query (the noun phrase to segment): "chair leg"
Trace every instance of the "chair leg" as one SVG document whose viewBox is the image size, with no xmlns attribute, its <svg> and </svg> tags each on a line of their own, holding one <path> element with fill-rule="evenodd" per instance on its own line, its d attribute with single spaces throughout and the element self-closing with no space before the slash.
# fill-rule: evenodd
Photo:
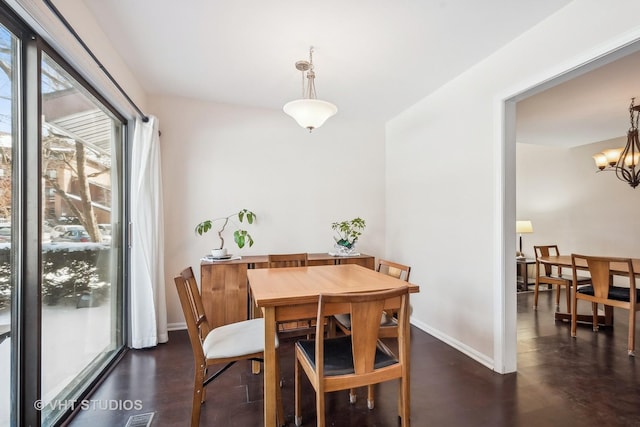
<svg viewBox="0 0 640 427">
<path fill-rule="evenodd" d="M 302 424 L 301 410 L 300 389 L 300 364 L 297 358 L 297 353 L 295 357 L 296 357 L 294 371 L 294 394 L 295 404 L 294 421 L 296 426 L 301 426 Z"/>
<path fill-rule="evenodd" d="M 316 409 L 317 427 L 325 427 L 325 394 L 323 390 L 316 390 Z"/>
<path fill-rule="evenodd" d="M 276 418 L 278 426 L 284 426 L 285 424 L 281 389 L 282 385 L 281 372 L 280 367 L 279 352 L 277 348 L 275 352 L 276 358 L 275 362 L 276 368 L 276 378 L 280 381 L 276 389 L 276 402 L 277 406 L 276 411 Z"/>
<path fill-rule="evenodd" d="M 556 287 L 556 311 L 559 310 L 560 296 L 562 286 L 560 285 L 555 285 Z"/>
<path fill-rule="evenodd" d="M 592 319 L 593 331 L 596 332 L 599 330 L 598 321 L 598 304 L 596 303 L 592 303 Z"/>
<path fill-rule="evenodd" d="M 401 427 L 410 427 L 410 390 L 408 381 L 404 378 L 400 378 L 399 384 L 398 405 L 398 414 L 400 418 L 401 423 Z"/>
<path fill-rule="evenodd" d="M 572 286 L 569 285 L 565 287 L 566 305 L 566 312 L 569 313 L 571 312 L 571 298 Z"/>
<path fill-rule="evenodd" d="M 628 338 L 628 356 L 635 356 L 635 320 L 636 316 L 635 307 L 630 307 L 629 312 Z"/>
<path fill-rule="evenodd" d="M 356 391 L 356 389 L 355 388 L 351 388 L 349 391 L 349 400 L 351 404 L 355 404 L 357 400 Z"/>
<path fill-rule="evenodd" d="M 576 337 L 577 323 L 577 299 L 575 296 L 575 289 L 572 290 L 573 299 L 573 303 L 571 309 L 571 336 L 575 338 Z"/>
<path fill-rule="evenodd" d="M 206 399 L 206 395 L 207 395 L 205 386 L 203 386 L 202 391 L 201 398 L 201 402 L 204 403 L 205 403 Z M 204 384 L 204 379 L 208 377 L 209 371 L 205 364 L 203 375 L 203 382 Z"/>
<path fill-rule="evenodd" d="M 368 392 L 367 405 L 368 409 L 372 410 L 373 408 L 374 410 L 374 386 L 375 385 L 371 384 L 366 388 L 368 388 Z"/>
<path fill-rule="evenodd" d="M 537 279 L 534 286 L 534 302 L 533 309 L 537 311 L 538 301 L 539 287 L 539 283 Z"/>
<path fill-rule="evenodd" d="M 200 423 L 200 419 L 201 407 L 203 401 L 204 393 L 204 380 L 206 369 L 204 362 L 198 366 L 198 364 L 195 368 L 194 389 L 192 407 L 191 427 L 198 427 Z"/>
</svg>

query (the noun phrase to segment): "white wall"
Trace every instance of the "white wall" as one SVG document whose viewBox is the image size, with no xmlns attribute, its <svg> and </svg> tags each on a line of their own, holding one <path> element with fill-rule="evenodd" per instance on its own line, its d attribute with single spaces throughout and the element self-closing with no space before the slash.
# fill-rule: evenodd
<svg viewBox="0 0 640 427">
<path fill-rule="evenodd" d="M 638 17 L 640 2 L 620 0 L 606 6 L 595 0 L 581 0 L 572 3 L 397 117 L 387 124 L 387 233 L 386 252 L 401 253 L 405 261 L 413 266 L 412 281 L 421 285 L 421 293 L 412 297 L 414 319 L 421 327 L 499 372 L 515 371 L 516 332 L 515 323 L 515 267 L 512 261 L 515 248 L 515 194 L 514 149 L 504 145 L 514 143 L 503 120 L 512 107 L 503 108 L 504 100 L 640 36 Z M 402 200 L 403 210 L 393 209 Z"/>
<path fill-rule="evenodd" d="M 628 184 L 617 179 L 614 172 L 597 172 L 591 156 L 607 148 L 623 147 L 627 138 L 612 140 L 569 149 L 555 148 L 525 144 L 517 144 L 517 218 L 531 219 L 535 232 L 523 236 L 523 250 L 527 256 L 533 256 L 533 245 L 557 244 L 562 252 L 568 254 L 572 252 L 596 255 L 623 256 L 640 258 L 640 246 L 637 241 L 640 234 L 640 190 L 631 188 Z M 625 127 L 621 132 L 627 132 Z"/>
<path fill-rule="evenodd" d="M 206 237 L 196 237 L 191 230 L 199 220 L 246 207 L 257 211 L 260 223 L 254 227 L 255 246 L 243 254 L 296 250 L 325 251 L 331 246 L 330 222 L 360 215 L 369 223 L 360 250 L 412 265 L 412 281 L 420 285 L 422 293 L 412 296 L 413 317 L 421 327 L 499 372 L 515 370 L 515 267 L 511 261 L 515 248 L 515 148 L 505 145 L 503 100 L 639 37 L 638 19 L 640 3 L 633 0 L 619 0 L 605 4 L 597 0 L 577 0 L 388 123 L 385 131 L 382 124 L 343 122 L 338 114 L 310 136 L 279 111 L 224 106 L 171 97 L 151 97 L 147 100 L 107 44 L 93 35 L 92 17 L 70 0 L 56 2 L 115 77 L 142 107 L 160 118 L 165 175 L 166 250 L 169 324 L 183 321 L 170 278 L 185 265 L 197 266 L 199 257 L 211 249 Z M 558 243 L 568 249 L 586 247 L 586 243 L 563 236 Z M 541 238 L 545 220 L 535 215 L 533 239 Z M 282 191 L 272 190 L 275 185 L 288 187 Z M 593 174 L 602 181 L 616 179 Z M 613 249 L 616 240 L 602 250 Z M 519 214 L 531 213 L 520 207 Z"/>
<path fill-rule="evenodd" d="M 226 216 L 245 207 L 258 215 L 258 223 L 249 227 L 255 242 L 253 247 L 240 250 L 234 244 L 231 230 L 226 230 L 226 246 L 230 252 L 245 255 L 285 252 L 328 252 L 334 244 L 331 223 L 360 216 L 366 220 L 367 226 L 359 241 L 359 251 L 377 256 L 382 254 L 385 239 L 384 196 L 384 128 L 382 124 L 343 121 L 339 115 L 329 119 L 325 125 L 309 134 L 281 111 L 212 104 L 185 98 L 149 97 L 152 112 L 160 119 L 165 212 L 165 256 L 169 327 L 184 323 L 172 278 L 182 269 L 191 265 L 199 278 L 200 258 L 217 245 L 217 235 L 210 233 L 198 237 L 194 232 L 195 225 L 204 219 Z"/>
</svg>

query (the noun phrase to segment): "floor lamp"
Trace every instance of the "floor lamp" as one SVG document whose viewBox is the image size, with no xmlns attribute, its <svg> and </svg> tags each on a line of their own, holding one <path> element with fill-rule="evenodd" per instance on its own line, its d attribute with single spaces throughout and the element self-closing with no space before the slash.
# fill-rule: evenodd
<svg viewBox="0 0 640 427">
<path fill-rule="evenodd" d="M 533 229 L 531 221 L 526 220 L 524 221 L 516 221 L 516 232 L 519 233 L 519 250 L 517 253 L 517 258 L 525 258 L 524 254 L 522 250 L 522 233 L 532 233 Z"/>
</svg>

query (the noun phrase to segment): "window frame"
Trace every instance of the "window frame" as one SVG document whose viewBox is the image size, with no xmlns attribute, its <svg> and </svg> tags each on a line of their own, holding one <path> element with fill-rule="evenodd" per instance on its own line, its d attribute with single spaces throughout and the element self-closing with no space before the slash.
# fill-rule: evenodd
<svg viewBox="0 0 640 427">
<path fill-rule="evenodd" d="M 10 425 L 41 425 L 42 413 L 33 406 L 41 397 L 41 340 L 42 336 L 41 319 L 42 298 L 41 289 L 42 234 L 41 137 L 42 133 L 41 112 L 41 62 L 43 51 L 80 84 L 121 122 L 120 149 L 112 154 L 114 163 L 118 168 L 118 195 L 114 202 L 119 208 L 119 225 L 130 224 L 129 204 L 130 146 L 133 130 L 133 120 L 127 118 L 121 113 L 67 61 L 4 3 L 0 7 L 0 23 L 18 39 L 16 62 L 13 66 L 12 92 L 17 97 L 13 116 L 14 138 L 12 149 L 12 221 L 11 280 L 12 284 L 11 321 L 12 326 L 11 357 Z M 117 347 L 103 366 L 102 370 L 87 383 L 80 394 L 80 399 L 86 398 L 127 350 L 128 332 L 129 244 L 129 227 L 122 226 L 120 230 L 112 230 L 112 235 L 119 236 L 119 244 L 111 250 L 118 250 L 116 263 L 117 307 L 115 332 L 118 336 Z M 71 416 L 74 408 L 69 406 L 52 424 L 59 425 Z"/>
</svg>

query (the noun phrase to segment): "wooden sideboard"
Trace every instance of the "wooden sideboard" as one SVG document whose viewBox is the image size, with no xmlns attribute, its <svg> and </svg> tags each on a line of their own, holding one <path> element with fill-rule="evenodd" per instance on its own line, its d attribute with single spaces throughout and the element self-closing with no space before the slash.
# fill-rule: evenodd
<svg viewBox="0 0 640 427">
<path fill-rule="evenodd" d="M 267 255 L 258 255 L 256 256 L 243 256 L 242 259 L 216 262 L 206 261 L 201 261 L 201 291 L 204 308 L 208 321 L 213 328 L 226 324 L 248 319 L 250 307 L 249 308 L 247 269 L 267 268 Z M 308 266 L 343 264 L 357 264 L 371 269 L 375 269 L 375 257 L 363 254 L 356 256 L 343 257 L 330 255 L 326 253 L 308 253 Z"/>
</svg>

